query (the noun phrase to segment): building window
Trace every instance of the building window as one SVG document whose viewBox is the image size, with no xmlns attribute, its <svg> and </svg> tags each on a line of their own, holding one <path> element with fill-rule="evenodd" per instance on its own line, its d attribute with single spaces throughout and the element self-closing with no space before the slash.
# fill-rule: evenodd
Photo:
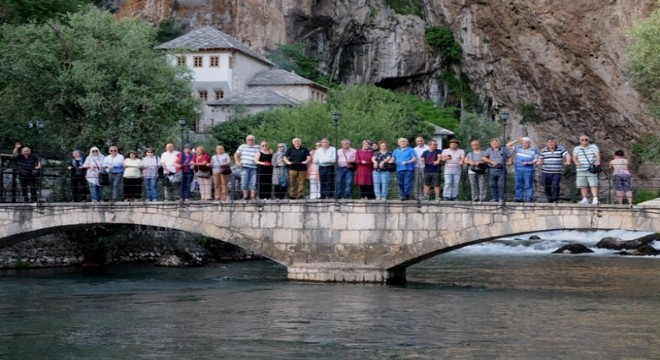
<svg viewBox="0 0 660 360">
<path fill-rule="evenodd" d="M 211 56 L 210 59 L 210 67 L 219 67 L 219 57 L 217 56 Z"/>
<path fill-rule="evenodd" d="M 228 59 L 228 67 L 233 69 L 233 56 L 230 56 Z"/>
<path fill-rule="evenodd" d="M 199 98 L 204 99 L 202 100 L 206 102 L 208 98 L 208 94 L 206 90 L 202 90 L 198 91 Z"/>
<path fill-rule="evenodd" d="M 184 56 L 178 56 L 176 57 L 177 65 L 180 66 L 185 66 L 186 64 L 186 57 Z"/>
<path fill-rule="evenodd" d="M 215 90 L 215 98 L 216 100 L 224 98 L 224 91 L 222 90 Z"/>
<path fill-rule="evenodd" d="M 203 65 L 203 60 L 202 56 L 194 56 L 193 59 L 193 67 L 202 67 Z"/>
</svg>

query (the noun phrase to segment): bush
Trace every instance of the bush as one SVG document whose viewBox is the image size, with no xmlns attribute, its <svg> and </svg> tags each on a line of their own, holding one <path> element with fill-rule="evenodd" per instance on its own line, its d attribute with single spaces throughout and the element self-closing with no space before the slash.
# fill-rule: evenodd
<svg viewBox="0 0 660 360">
<path fill-rule="evenodd" d="M 378 140 L 384 139 L 393 147 L 399 137 L 413 138 L 419 134 L 429 138 L 433 135 L 432 123 L 453 130 L 457 129 L 458 123 L 452 116 L 454 109 L 435 108 L 431 102 L 421 100 L 415 96 L 396 93 L 373 86 L 357 86 L 330 90 L 327 103 L 309 103 L 293 108 L 282 108 L 257 114 L 240 117 L 218 125 L 212 131 L 212 135 L 232 151 L 241 144 L 248 133 L 253 133 L 261 140 L 266 140 L 273 144 L 280 142 L 290 143 L 292 137 L 300 137 L 306 146 L 322 137 L 328 137 L 334 145 L 335 141 L 335 129 L 331 114 L 336 111 L 342 114 L 337 128 L 339 139 L 348 138 L 358 147 L 363 139 Z"/>
<path fill-rule="evenodd" d="M 462 50 L 461 46 L 454 38 L 453 34 L 448 28 L 442 27 L 430 27 L 425 30 L 425 38 L 427 43 L 436 51 L 443 55 L 445 59 L 451 62 L 457 62 L 461 60 Z"/>
</svg>

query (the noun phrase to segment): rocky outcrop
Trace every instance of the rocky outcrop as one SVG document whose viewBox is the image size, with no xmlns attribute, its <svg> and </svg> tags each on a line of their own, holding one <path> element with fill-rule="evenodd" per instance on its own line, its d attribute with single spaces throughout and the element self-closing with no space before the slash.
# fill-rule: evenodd
<svg viewBox="0 0 660 360">
<path fill-rule="evenodd" d="M 488 114 L 494 105 L 505 106 L 512 114 L 510 133 L 517 136 L 526 131 L 536 139 L 552 134 L 566 144 L 576 145 L 578 132 L 587 132 L 602 146 L 606 160 L 616 148 L 628 148 L 630 141 L 645 132 L 658 133 L 660 126 L 646 114 L 646 106 L 626 78 L 624 70 L 625 29 L 649 14 L 657 5 L 656 0 L 623 1 L 515 0 L 504 2 L 472 0 L 432 0 L 420 2 L 419 15 L 399 14 L 381 0 L 325 1 L 300 0 L 115 0 L 108 3 L 117 7 L 119 16 L 139 16 L 155 20 L 175 18 L 192 28 L 207 25 L 217 26 L 259 51 L 267 51 L 282 43 L 305 42 L 321 61 L 323 70 L 345 83 L 375 83 L 384 87 L 415 93 L 430 98 L 442 96 L 443 87 L 437 80 L 438 71 L 448 66 L 424 44 L 424 30 L 431 25 L 451 28 L 463 49 L 461 64 L 454 69 L 469 76 L 472 88 L 486 100 L 483 112 Z M 539 124 L 521 125 L 523 107 L 534 110 Z"/>
</svg>

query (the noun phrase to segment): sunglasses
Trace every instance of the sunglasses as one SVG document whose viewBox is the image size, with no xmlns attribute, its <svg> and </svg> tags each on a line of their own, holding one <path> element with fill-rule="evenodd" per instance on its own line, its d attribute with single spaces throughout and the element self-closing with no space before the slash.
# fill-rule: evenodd
<svg viewBox="0 0 660 360">
<path fill-rule="evenodd" d="M 589 139 L 580 139 L 580 141 L 589 141 Z"/>
<path fill-rule="evenodd" d="M 110 150 L 110 152 L 117 152 L 117 150 Z"/>
<path fill-rule="evenodd" d="M 92 152 L 97 153 L 98 153 L 98 150 L 92 150 Z"/>
</svg>

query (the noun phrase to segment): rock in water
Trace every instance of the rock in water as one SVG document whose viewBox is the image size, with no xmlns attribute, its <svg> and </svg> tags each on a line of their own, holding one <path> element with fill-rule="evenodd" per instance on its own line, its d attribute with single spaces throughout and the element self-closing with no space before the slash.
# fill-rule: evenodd
<svg viewBox="0 0 660 360">
<path fill-rule="evenodd" d="M 541 238 L 537 235 L 532 235 L 534 236 L 531 236 L 527 239 L 530 240 L 540 240 Z"/>
<path fill-rule="evenodd" d="M 660 254 L 660 251 L 649 245 L 642 245 L 633 252 L 632 255 L 643 256 L 654 256 Z"/>
<path fill-rule="evenodd" d="M 623 240 L 619 238 L 613 237 L 605 237 L 600 240 L 596 245 L 597 248 L 604 248 L 614 250 L 630 250 L 637 249 L 644 245 L 646 245 L 650 242 L 655 240 L 655 235 L 650 235 L 639 239 L 629 240 Z"/>
<path fill-rule="evenodd" d="M 185 264 L 178 256 L 174 255 L 164 255 L 156 261 L 155 266 L 168 267 L 183 267 L 186 265 Z"/>
<path fill-rule="evenodd" d="M 560 254 L 564 254 L 566 253 L 571 254 L 592 253 L 594 252 L 591 250 L 586 246 L 582 244 L 569 244 L 563 246 L 552 253 Z"/>
</svg>

